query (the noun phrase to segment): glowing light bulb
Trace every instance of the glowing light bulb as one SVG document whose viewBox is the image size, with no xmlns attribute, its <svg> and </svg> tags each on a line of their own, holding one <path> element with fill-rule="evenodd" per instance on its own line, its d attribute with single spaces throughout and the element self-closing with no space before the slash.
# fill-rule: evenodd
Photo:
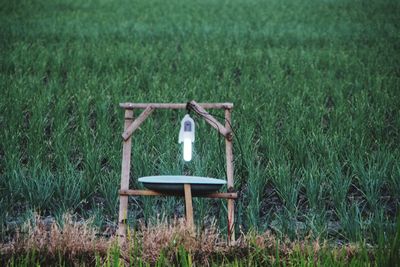
<svg viewBox="0 0 400 267">
<path fill-rule="evenodd" d="M 191 139 L 187 138 L 185 138 L 183 142 L 183 159 L 186 161 L 191 161 L 192 159 L 192 143 Z"/>
<path fill-rule="evenodd" d="M 195 138 L 195 125 L 193 120 L 188 114 L 182 119 L 181 124 L 181 126 L 179 136 L 179 143 L 183 143 L 183 159 L 186 161 L 191 161 L 192 159 L 192 143 L 194 142 Z"/>
</svg>

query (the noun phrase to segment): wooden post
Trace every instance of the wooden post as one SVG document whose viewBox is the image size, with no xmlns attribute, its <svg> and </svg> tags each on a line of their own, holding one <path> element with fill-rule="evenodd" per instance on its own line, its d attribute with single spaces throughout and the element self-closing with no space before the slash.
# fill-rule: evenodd
<svg viewBox="0 0 400 267">
<path fill-rule="evenodd" d="M 122 163 L 121 176 L 121 185 L 120 190 L 128 190 L 129 188 L 130 165 L 131 155 L 131 137 L 127 138 L 129 139 L 124 140 L 123 145 Z M 119 217 L 118 222 L 119 223 L 118 228 L 118 235 L 124 240 L 126 236 L 126 224 L 128 212 L 128 195 L 120 195 Z M 130 126 L 133 120 L 133 110 L 126 109 L 125 113 L 124 132 Z"/>
<path fill-rule="evenodd" d="M 186 211 L 186 222 L 188 227 L 193 230 L 194 228 L 193 209 L 192 202 L 191 185 L 189 184 L 184 184 L 185 203 Z"/>
<path fill-rule="evenodd" d="M 233 160 L 232 139 L 232 135 L 230 135 L 225 138 L 226 148 L 226 162 L 227 182 L 228 192 L 233 192 L 234 188 L 234 171 Z M 234 227 L 234 199 L 228 199 L 228 243 L 234 242 L 235 238 Z M 225 128 L 231 132 L 231 109 L 225 109 Z"/>
</svg>

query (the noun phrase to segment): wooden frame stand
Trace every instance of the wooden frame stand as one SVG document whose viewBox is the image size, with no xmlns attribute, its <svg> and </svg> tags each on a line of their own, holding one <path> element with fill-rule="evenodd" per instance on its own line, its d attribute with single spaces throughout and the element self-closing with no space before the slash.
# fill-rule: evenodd
<svg viewBox="0 0 400 267">
<path fill-rule="evenodd" d="M 122 135 L 123 141 L 122 166 L 121 175 L 121 184 L 119 192 L 120 200 L 118 226 L 118 235 L 125 239 L 127 228 L 126 224 L 128 212 L 128 196 L 159 196 L 168 194 L 158 192 L 150 190 L 130 190 L 129 186 L 131 157 L 132 135 L 155 109 L 185 109 L 189 108 L 195 112 L 220 133 L 225 137 L 226 153 L 226 167 L 228 192 L 224 193 L 215 193 L 200 195 L 192 195 L 191 184 L 184 184 L 184 191 L 186 215 L 186 222 L 189 227 L 194 228 L 192 197 L 223 198 L 228 200 L 228 243 L 235 241 L 234 228 L 234 201 L 237 197 L 237 193 L 234 190 L 234 177 L 233 154 L 231 121 L 232 103 L 199 103 L 192 101 L 188 103 L 121 103 L 120 107 L 125 109 L 125 114 L 124 131 Z M 206 109 L 225 109 L 225 125 L 222 124 L 206 111 Z M 144 111 L 134 120 L 133 109 L 144 109 Z"/>
</svg>

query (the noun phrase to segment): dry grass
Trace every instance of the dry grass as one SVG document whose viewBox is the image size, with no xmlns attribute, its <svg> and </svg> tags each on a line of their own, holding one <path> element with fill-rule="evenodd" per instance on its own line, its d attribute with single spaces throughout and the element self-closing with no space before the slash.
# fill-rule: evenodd
<svg viewBox="0 0 400 267">
<path fill-rule="evenodd" d="M 122 243 L 117 253 L 118 262 L 127 264 L 133 260 L 154 264 L 159 260 L 161 254 L 168 263 L 179 263 L 179 251 L 183 248 L 190 256 L 192 261 L 203 266 L 207 266 L 214 262 L 229 262 L 235 259 L 251 259 L 261 265 L 284 261 L 291 265 L 293 257 L 297 253 L 317 263 L 320 253 L 332 249 L 325 243 L 321 244 L 318 240 L 307 239 L 300 241 L 291 241 L 287 239 L 279 239 L 269 231 L 261 234 L 256 232 L 242 233 L 234 244 L 228 245 L 214 223 L 204 230 L 195 232 L 185 226 L 184 220 L 175 220 L 171 222 L 161 221 L 152 225 L 141 225 L 137 231 L 129 231 L 127 241 Z M 49 222 L 38 216 L 24 225 L 16 234 L 12 242 L 5 244 L 0 244 L 1 265 L 6 265 L 11 258 L 35 252 L 42 265 L 51 265 L 59 262 L 60 258 L 66 263 L 75 265 L 84 263 L 91 265 L 98 263 L 105 263 L 110 261 L 110 253 L 116 246 L 118 238 L 114 236 L 110 238 L 99 237 L 96 230 L 92 227 L 90 221 L 75 221 L 71 215 L 67 214 L 63 216 L 62 227 L 53 221 Z M 357 253 L 358 247 L 351 245 L 343 247 L 333 247 L 332 256 L 347 261 Z"/>
<path fill-rule="evenodd" d="M 195 262 L 199 262 L 203 264 L 209 264 L 209 260 L 216 254 L 223 254 L 228 252 L 229 247 L 214 224 L 202 231 L 195 232 L 186 226 L 185 221 L 181 219 L 179 220 L 175 220 L 171 223 L 164 222 L 161 221 L 156 224 L 146 226 L 142 224 L 135 237 L 131 237 L 130 240 L 136 237 L 141 244 L 142 250 L 142 257 L 146 262 L 155 263 L 161 253 L 171 262 L 173 262 L 180 248 L 183 247 L 193 258 Z"/>
<path fill-rule="evenodd" d="M 45 264 L 50 264 L 59 261 L 60 257 L 66 261 L 71 263 L 80 262 L 83 260 L 89 263 L 93 263 L 95 259 L 95 254 L 105 256 L 112 241 L 111 239 L 100 238 L 96 236 L 97 232 L 91 225 L 91 221 L 75 221 L 70 214 L 63 215 L 62 227 L 54 221 L 49 222 L 37 215 L 32 220 L 25 223 L 16 233 L 12 242 L 5 244 L 0 244 L 0 255 L 2 255 L 2 260 L 6 261 L 14 255 L 25 255 L 34 252 L 42 258 Z"/>
</svg>

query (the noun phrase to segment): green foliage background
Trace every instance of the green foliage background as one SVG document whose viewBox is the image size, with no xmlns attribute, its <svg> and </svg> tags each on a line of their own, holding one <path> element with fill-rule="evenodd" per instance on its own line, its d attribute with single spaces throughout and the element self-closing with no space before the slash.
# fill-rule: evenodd
<svg viewBox="0 0 400 267">
<path fill-rule="evenodd" d="M 40 1 L 1 1 L 0 6 L 0 197 L 1 236 L 11 231 L 13 226 L 33 211 L 57 217 L 68 209 L 84 217 L 95 216 L 99 225 L 114 225 L 117 219 L 123 113 L 117 104 L 121 102 L 184 102 L 194 99 L 199 102 L 234 102 L 233 124 L 236 135 L 235 144 L 236 188 L 241 194 L 237 207 L 237 230 L 266 229 L 294 237 L 311 233 L 317 237 L 350 240 L 368 239 L 375 242 L 379 233 L 390 234 L 399 210 L 400 180 L 399 150 L 400 136 L 400 78 L 399 35 L 400 5 L 398 1 L 307 0 L 303 1 L 252 0 L 160 1 Z M 141 175 L 182 174 L 184 168 L 177 139 L 180 121 L 185 111 L 157 111 L 134 136 L 131 187 L 140 187 L 136 181 Z M 224 177 L 223 140 L 207 125 L 197 119 L 196 156 L 188 168 L 193 175 Z M 183 215 L 182 201 L 178 199 L 137 198 L 131 201 L 130 222 L 133 226 L 138 218 L 152 219 L 162 214 L 166 216 Z M 207 223 L 216 215 L 222 228 L 226 226 L 224 201 L 198 199 L 194 202 L 198 224 Z"/>
</svg>

